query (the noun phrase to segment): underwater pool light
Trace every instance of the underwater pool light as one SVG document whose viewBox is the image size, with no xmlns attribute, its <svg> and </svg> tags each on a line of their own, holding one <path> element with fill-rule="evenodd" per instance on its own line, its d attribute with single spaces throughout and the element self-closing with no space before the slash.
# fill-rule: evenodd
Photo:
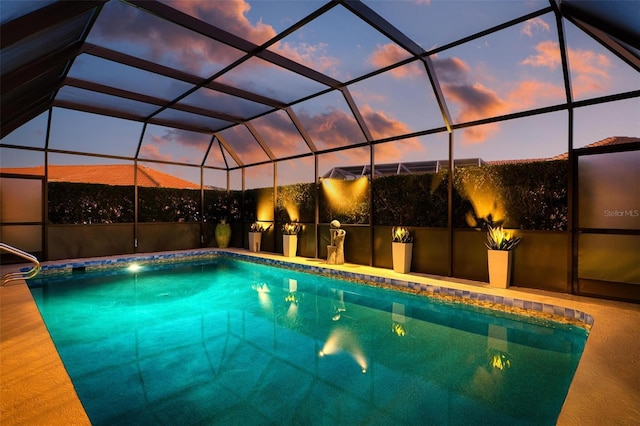
<svg viewBox="0 0 640 426">
<path fill-rule="evenodd" d="M 140 265 L 136 263 L 131 263 L 133 264 L 129 265 L 127 269 L 131 272 L 137 272 L 141 269 L 141 265 Z"/>
</svg>

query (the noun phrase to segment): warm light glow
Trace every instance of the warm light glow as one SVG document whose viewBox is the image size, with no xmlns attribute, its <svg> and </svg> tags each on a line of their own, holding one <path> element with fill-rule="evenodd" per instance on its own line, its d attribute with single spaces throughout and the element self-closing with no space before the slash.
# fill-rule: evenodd
<svg viewBox="0 0 640 426">
<path fill-rule="evenodd" d="M 397 323 L 394 323 L 392 326 L 392 331 L 397 335 L 401 337 L 405 336 L 406 334 L 406 332 L 404 328 L 401 324 Z"/>
<path fill-rule="evenodd" d="M 287 314 L 286 314 L 288 318 L 294 318 L 297 316 L 298 312 L 298 304 L 296 303 L 291 303 L 287 311 Z"/>
<path fill-rule="evenodd" d="M 273 221 L 273 199 L 272 195 L 264 192 L 260 192 L 257 196 L 257 221 Z"/>
<path fill-rule="evenodd" d="M 483 182 L 484 188 L 475 187 L 473 183 L 469 182 L 462 188 L 462 192 L 471 203 L 475 213 L 475 217 L 468 213 L 466 219 L 468 225 L 475 228 L 478 224 L 476 219 L 482 219 L 486 221 L 491 217 L 491 222 L 502 222 L 505 218 L 504 202 L 499 195 L 498 187 L 494 187 L 488 188 L 489 183 Z"/>
<path fill-rule="evenodd" d="M 338 214 L 347 214 L 359 203 L 365 200 L 368 195 L 369 185 L 369 180 L 365 177 L 352 180 L 348 180 L 329 178 L 323 179 L 321 187 L 332 210 Z"/>
<path fill-rule="evenodd" d="M 511 367 L 511 361 L 507 356 L 506 354 L 502 353 L 495 353 L 490 361 L 490 365 L 494 368 L 496 368 L 500 370 L 503 370 Z"/>
<path fill-rule="evenodd" d="M 292 203 L 288 201 L 284 203 L 284 207 L 287 212 L 289 219 L 289 221 L 294 222 L 300 221 L 299 220 L 299 211 L 297 206 Z"/>
<path fill-rule="evenodd" d="M 319 357 L 336 354 L 343 351 L 349 353 L 355 361 L 361 368 L 362 372 L 366 373 L 368 365 L 367 359 L 363 353 L 356 336 L 347 330 L 339 327 L 333 330 L 327 339 L 322 349 L 319 353 Z"/>
<path fill-rule="evenodd" d="M 129 265 L 127 269 L 131 272 L 138 272 L 141 268 L 141 266 L 140 265 L 136 263 L 131 263 L 133 264 Z"/>
<path fill-rule="evenodd" d="M 270 293 L 270 289 L 266 283 L 258 283 L 252 285 L 252 288 L 257 291 L 260 305 L 265 311 L 270 312 L 273 308 L 273 304 Z"/>
</svg>

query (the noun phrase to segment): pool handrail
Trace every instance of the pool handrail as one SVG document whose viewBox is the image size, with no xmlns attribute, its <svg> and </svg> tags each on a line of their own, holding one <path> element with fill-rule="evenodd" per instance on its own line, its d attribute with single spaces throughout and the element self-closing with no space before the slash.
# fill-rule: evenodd
<svg viewBox="0 0 640 426">
<path fill-rule="evenodd" d="M 4 243 L 0 243 L 0 249 L 4 250 L 31 262 L 34 264 L 33 268 L 27 271 L 13 272 L 5 274 L 2 277 L 1 285 L 5 286 L 8 282 L 16 280 L 24 280 L 32 278 L 36 276 L 40 272 L 41 268 L 40 263 L 36 257 L 30 254 Z"/>
</svg>

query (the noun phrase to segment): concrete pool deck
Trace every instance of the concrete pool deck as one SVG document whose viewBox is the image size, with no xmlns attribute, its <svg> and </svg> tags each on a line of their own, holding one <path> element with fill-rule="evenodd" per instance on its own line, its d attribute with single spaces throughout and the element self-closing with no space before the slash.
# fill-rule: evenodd
<svg viewBox="0 0 640 426">
<path fill-rule="evenodd" d="M 436 285 L 445 287 L 527 300 L 572 308 L 590 314 L 595 320 L 557 423 L 561 425 L 638 425 L 640 416 L 640 305 L 597 299 L 523 288 L 495 289 L 485 283 L 431 276 L 416 273 L 400 274 L 392 270 L 352 264 L 326 265 L 323 260 L 299 257 L 289 258 L 270 253 L 253 253 L 246 250 L 232 249 L 226 251 L 251 256 L 362 274 Z M 23 280 L 0 287 L 0 423 L 16 425 L 86 425 L 90 423 L 54 346 L 29 290 Z M 0 274 L 19 270 L 26 265 L 1 265 Z"/>
</svg>

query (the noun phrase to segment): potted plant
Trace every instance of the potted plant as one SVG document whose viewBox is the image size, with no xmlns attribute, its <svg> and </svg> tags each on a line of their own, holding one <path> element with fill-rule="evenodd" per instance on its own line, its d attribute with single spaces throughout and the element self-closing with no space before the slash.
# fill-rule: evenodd
<svg viewBox="0 0 640 426">
<path fill-rule="evenodd" d="M 283 238 L 283 252 L 284 256 L 289 257 L 295 257 L 297 252 L 297 236 L 301 229 L 301 225 L 296 222 L 289 222 L 291 223 L 286 223 L 282 226 Z"/>
<path fill-rule="evenodd" d="M 250 251 L 256 252 L 260 251 L 262 233 L 268 230 L 272 226 L 270 225 L 265 228 L 263 225 L 256 221 L 256 222 L 252 223 L 250 227 L 249 236 L 249 247 Z"/>
<path fill-rule="evenodd" d="M 521 241 L 521 237 L 514 237 L 511 232 L 506 231 L 500 226 L 494 228 L 489 225 L 487 232 L 487 240 L 485 244 L 488 250 L 488 260 L 489 282 L 492 287 L 507 288 L 510 283 L 511 271 L 512 251 Z"/>
<path fill-rule="evenodd" d="M 411 267 L 413 242 L 413 235 L 412 231 L 405 227 L 392 227 L 392 248 L 393 270 L 399 273 L 406 273 L 410 271 Z"/>
<path fill-rule="evenodd" d="M 227 223 L 226 218 L 222 218 L 216 226 L 215 231 L 215 236 L 216 242 L 219 248 L 228 248 L 231 236 L 231 228 L 229 223 Z"/>
</svg>

